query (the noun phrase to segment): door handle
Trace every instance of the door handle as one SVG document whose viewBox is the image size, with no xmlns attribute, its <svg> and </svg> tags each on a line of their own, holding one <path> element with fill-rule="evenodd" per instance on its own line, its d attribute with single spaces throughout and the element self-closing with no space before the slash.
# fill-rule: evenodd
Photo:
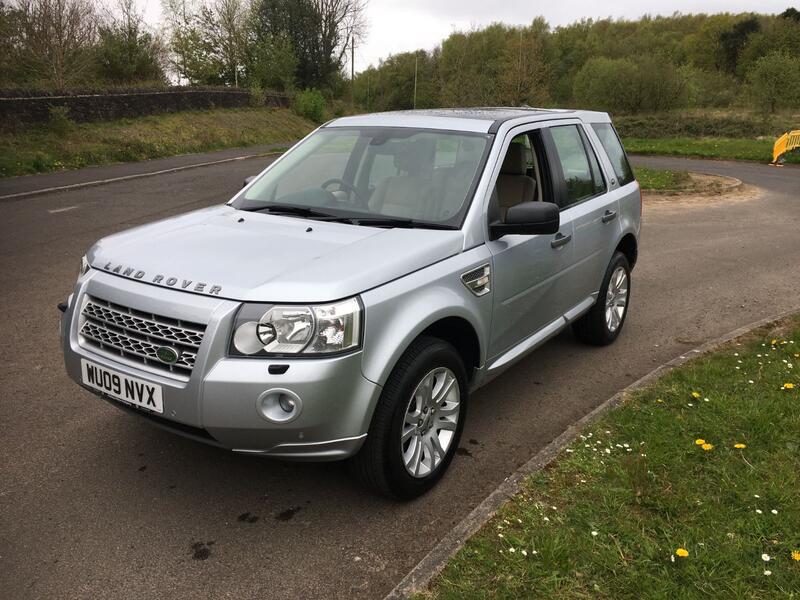
<svg viewBox="0 0 800 600">
<path fill-rule="evenodd" d="M 570 242 L 572 238 L 572 235 L 567 235 L 565 236 L 559 232 L 551 242 L 551 247 L 555 249 L 563 246 Z"/>
<path fill-rule="evenodd" d="M 617 211 L 607 210 L 602 217 L 602 221 L 603 223 L 607 223 L 614 220 L 617 216 Z"/>
</svg>

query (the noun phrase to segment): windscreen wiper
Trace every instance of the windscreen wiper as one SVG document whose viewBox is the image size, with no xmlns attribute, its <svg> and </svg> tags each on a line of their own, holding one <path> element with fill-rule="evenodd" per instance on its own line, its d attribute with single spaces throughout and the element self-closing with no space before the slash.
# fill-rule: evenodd
<svg viewBox="0 0 800 600">
<path fill-rule="evenodd" d="M 444 230 L 455 230 L 459 228 L 455 226 L 439 223 L 396 217 L 353 217 L 349 219 L 354 224 L 359 225 L 383 227 L 414 228 Z"/>
<path fill-rule="evenodd" d="M 335 220 L 348 220 L 347 218 L 306 207 L 285 204 L 268 204 L 268 205 L 249 208 L 239 209 L 248 212 L 267 212 L 273 214 L 282 214 L 308 218 Z"/>
</svg>

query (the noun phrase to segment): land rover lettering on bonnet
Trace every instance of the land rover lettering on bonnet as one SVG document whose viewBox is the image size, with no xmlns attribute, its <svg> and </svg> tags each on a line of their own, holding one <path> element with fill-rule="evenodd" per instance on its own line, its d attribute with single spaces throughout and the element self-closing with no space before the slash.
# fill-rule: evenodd
<svg viewBox="0 0 800 600">
<path fill-rule="evenodd" d="M 631 272 L 636 264 L 641 214 L 641 192 L 607 113 L 519 107 L 412 111 L 343 117 L 320 127 L 253 178 L 226 203 L 141 226 L 97 241 L 82 258 L 78 279 L 62 310 L 61 336 L 66 370 L 75 382 L 111 403 L 160 427 L 204 443 L 252 456 L 321 461 L 347 460 L 353 475 L 371 490 L 405 500 L 425 493 L 443 476 L 454 457 L 468 412 L 469 396 L 566 327 L 587 344 L 607 345 L 621 334 L 631 302 Z"/>
<path fill-rule="evenodd" d="M 200 293 L 206 293 L 210 295 L 219 295 L 222 291 L 222 286 L 216 285 L 210 285 L 204 282 L 170 276 L 169 277 L 157 272 L 149 281 L 154 284 L 162 285 L 168 287 L 178 287 L 184 290 Z M 144 271 L 112 262 L 108 262 L 102 267 L 106 271 L 138 280 L 147 280 L 147 273 Z"/>
</svg>

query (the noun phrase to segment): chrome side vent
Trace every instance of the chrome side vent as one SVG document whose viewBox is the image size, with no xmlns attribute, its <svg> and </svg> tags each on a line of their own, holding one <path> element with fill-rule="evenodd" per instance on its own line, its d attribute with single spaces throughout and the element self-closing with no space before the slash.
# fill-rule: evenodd
<svg viewBox="0 0 800 600">
<path fill-rule="evenodd" d="M 461 279 L 465 286 L 474 294 L 479 297 L 491 292 L 491 270 L 489 264 L 486 264 L 461 275 Z"/>
</svg>

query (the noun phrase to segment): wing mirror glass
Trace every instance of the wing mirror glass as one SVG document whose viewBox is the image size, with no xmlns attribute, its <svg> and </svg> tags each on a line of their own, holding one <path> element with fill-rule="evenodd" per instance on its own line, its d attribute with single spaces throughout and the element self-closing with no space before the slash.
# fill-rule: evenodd
<svg viewBox="0 0 800 600">
<path fill-rule="evenodd" d="M 518 204 L 508 208 L 504 221 L 492 223 L 490 227 L 491 239 L 498 239 L 506 235 L 515 234 L 527 235 L 544 234 L 553 234 L 558 232 L 560 225 L 560 214 L 559 207 L 555 203 L 532 201 Z"/>
</svg>

